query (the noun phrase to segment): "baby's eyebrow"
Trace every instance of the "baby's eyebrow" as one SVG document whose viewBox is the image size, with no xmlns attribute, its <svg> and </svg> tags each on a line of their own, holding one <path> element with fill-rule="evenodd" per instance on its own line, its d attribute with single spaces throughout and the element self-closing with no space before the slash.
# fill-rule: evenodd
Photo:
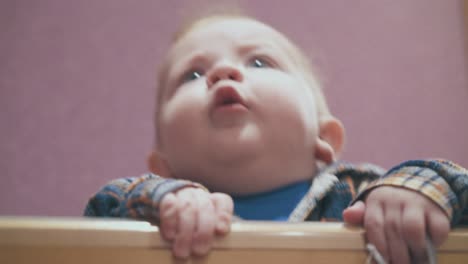
<svg viewBox="0 0 468 264">
<path fill-rule="evenodd" d="M 195 63 L 204 62 L 206 62 L 208 59 L 208 53 L 206 52 L 196 52 L 191 54 L 184 59 L 182 63 L 185 65 L 191 65 Z"/>
<path fill-rule="evenodd" d="M 197 51 L 190 54 L 186 57 L 183 59 L 181 64 L 186 65 L 191 65 L 195 63 L 202 63 L 209 62 L 211 58 L 212 54 L 208 51 Z M 253 51 L 260 49 L 266 49 L 264 48 L 270 49 L 275 47 L 269 43 L 265 42 L 250 42 L 252 43 L 241 44 L 236 48 L 236 52 L 239 54 L 246 54 Z"/>
<path fill-rule="evenodd" d="M 208 56 L 210 55 L 206 52 L 197 51 L 191 53 L 187 56 L 185 56 L 182 58 L 178 60 L 172 65 L 170 66 L 169 70 L 171 76 L 174 74 L 176 76 L 180 74 L 188 67 L 195 64 L 204 64 L 209 63 L 210 58 Z M 177 71 L 173 72 L 174 69 L 177 69 Z"/>
<path fill-rule="evenodd" d="M 244 54 L 259 49 L 275 49 L 275 46 L 268 42 L 255 42 L 253 43 L 248 43 L 239 45 L 238 49 L 237 49 L 240 54 Z"/>
</svg>

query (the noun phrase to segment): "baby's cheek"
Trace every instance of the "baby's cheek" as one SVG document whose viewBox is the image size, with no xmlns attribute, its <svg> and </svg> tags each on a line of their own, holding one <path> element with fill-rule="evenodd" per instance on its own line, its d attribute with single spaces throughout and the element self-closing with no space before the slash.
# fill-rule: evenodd
<svg viewBox="0 0 468 264">
<path fill-rule="evenodd" d="M 171 148 L 176 146 L 190 143 L 191 139 L 196 137 L 202 127 L 201 125 L 202 121 L 202 115 L 201 113 L 203 110 L 200 105 L 196 100 L 182 100 L 183 98 L 177 100 L 173 100 L 165 104 L 161 112 L 159 123 L 158 122 L 161 141 L 165 141 Z M 190 147 L 189 145 L 185 147 Z"/>
</svg>

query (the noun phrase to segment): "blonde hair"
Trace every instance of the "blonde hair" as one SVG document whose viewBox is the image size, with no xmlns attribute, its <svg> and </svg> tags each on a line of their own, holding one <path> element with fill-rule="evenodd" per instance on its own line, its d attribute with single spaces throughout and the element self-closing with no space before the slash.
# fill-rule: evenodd
<svg viewBox="0 0 468 264">
<path fill-rule="evenodd" d="M 331 114 L 322 89 L 322 84 L 318 78 L 316 71 L 305 53 L 286 36 L 280 32 L 274 29 L 274 30 L 286 40 L 296 61 L 295 62 L 300 70 L 304 79 L 310 86 L 315 96 L 317 105 L 317 109 L 319 117 L 324 117 L 331 116 Z M 208 24 L 218 22 L 223 20 L 238 19 L 245 19 L 261 23 L 268 26 L 268 25 L 238 10 L 234 10 L 233 12 L 225 12 L 212 14 L 190 20 L 182 25 L 176 33 L 174 34 L 170 45 L 173 46 L 177 44 L 182 38 L 195 29 Z M 169 66 L 168 56 L 166 57 L 163 62 L 158 72 L 158 79 L 156 97 L 156 103 L 155 120 L 156 132 L 158 129 L 159 111 L 162 100 L 166 84 L 167 73 Z M 270 25 L 269 27 L 273 29 Z"/>
</svg>

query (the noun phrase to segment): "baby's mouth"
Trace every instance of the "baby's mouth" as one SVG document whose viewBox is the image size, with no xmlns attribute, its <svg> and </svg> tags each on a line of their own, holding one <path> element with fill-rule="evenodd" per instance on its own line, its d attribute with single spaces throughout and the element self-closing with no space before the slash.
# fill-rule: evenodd
<svg viewBox="0 0 468 264">
<path fill-rule="evenodd" d="M 237 89 L 232 86 L 227 85 L 225 86 L 214 87 L 213 94 L 212 103 L 210 109 L 210 118 L 214 126 L 218 128 L 231 128 L 238 127 L 244 124 L 250 110 L 246 101 L 238 89 Z"/>
<path fill-rule="evenodd" d="M 241 96 L 236 89 L 230 86 L 219 87 L 215 92 L 214 104 L 214 108 L 222 107 L 226 107 L 238 105 L 247 108 L 245 102 Z"/>
<path fill-rule="evenodd" d="M 220 105 L 228 105 L 238 103 L 238 100 L 234 98 L 225 98 L 227 99 L 223 99 L 220 103 Z"/>
</svg>

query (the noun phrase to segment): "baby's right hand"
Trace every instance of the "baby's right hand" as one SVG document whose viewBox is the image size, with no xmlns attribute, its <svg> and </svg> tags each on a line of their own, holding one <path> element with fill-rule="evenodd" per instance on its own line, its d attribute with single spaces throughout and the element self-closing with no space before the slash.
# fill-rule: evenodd
<svg viewBox="0 0 468 264">
<path fill-rule="evenodd" d="M 197 188 L 187 187 L 172 193 L 167 194 L 162 200 L 160 206 L 160 225 L 159 227 L 164 239 L 172 243 L 172 250 L 175 257 L 180 258 L 186 258 L 193 254 L 197 256 L 201 256 L 207 254 L 211 248 L 216 235 L 224 235 L 229 233 L 233 211 L 233 201 L 231 197 L 225 194 L 219 193 L 210 193 L 204 190 Z"/>
</svg>

